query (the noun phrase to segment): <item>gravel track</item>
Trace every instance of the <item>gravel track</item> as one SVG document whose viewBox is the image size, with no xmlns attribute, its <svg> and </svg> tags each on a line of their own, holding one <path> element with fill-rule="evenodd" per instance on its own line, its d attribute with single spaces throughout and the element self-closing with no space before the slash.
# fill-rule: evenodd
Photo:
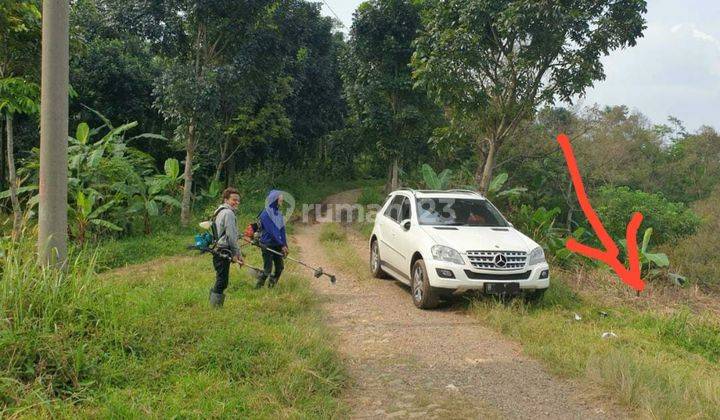
<svg viewBox="0 0 720 420">
<path fill-rule="evenodd" d="M 413 305 L 407 288 L 396 281 L 373 279 L 367 266 L 358 267 L 350 272 L 339 269 L 325 254 L 319 239 L 321 223 L 300 226 L 293 238 L 299 247 L 302 258 L 317 264 L 336 274 L 339 280 L 334 286 L 324 281 L 313 281 L 314 288 L 320 294 L 327 321 L 338 337 L 339 349 L 348 366 L 353 383 L 343 397 L 351 408 L 351 418 L 586 418 L 627 418 L 627 414 L 602 396 L 598 391 L 574 382 L 557 378 L 546 372 L 539 363 L 523 354 L 521 346 L 485 327 L 461 308 L 451 306 L 431 311 L 418 310 Z M 362 238 L 348 229 L 348 240 L 364 261 L 368 261 L 368 246 Z M 326 204 L 353 203 L 361 190 L 352 190 L 326 198 Z"/>
</svg>

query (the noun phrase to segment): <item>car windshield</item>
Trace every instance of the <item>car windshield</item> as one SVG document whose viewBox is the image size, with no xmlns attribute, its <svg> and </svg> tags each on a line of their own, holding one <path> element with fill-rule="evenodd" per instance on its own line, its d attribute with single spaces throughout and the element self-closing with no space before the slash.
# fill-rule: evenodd
<svg viewBox="0 0 720 420">
<path fill-rule="evenodd" d="M 465 226 L 504 227 L 508 226 L 504 219 L 500 214 L 487 200 L 481 199 L 455 199 L 440 197 L 436 198 L 417 198 L 418 223 L 422 225 Z"/>
</svg>

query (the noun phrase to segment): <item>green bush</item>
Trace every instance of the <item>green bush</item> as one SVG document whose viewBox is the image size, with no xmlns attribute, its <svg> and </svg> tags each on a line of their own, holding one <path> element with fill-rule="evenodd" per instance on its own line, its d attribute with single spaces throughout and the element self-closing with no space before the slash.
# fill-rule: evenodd
<svg viewBox="0 0 720 420">
<path fill-rule="evenodd" d="M 615 238 L 626 238 L 626 226 L 630 219 L 633 212 L 639 212 L 643 214 L 642 230 L 651 227 L 654 233 L 654 241 L 659 245 L 672 239 L 691 235 L 695 233 L 700 224 L 699 218 L 683 204 L 670 202 L 660 195 L 631 190 L 627 187 L 601 187 L 593 199 L 593 205 L 610 235 Z"/>
<path fill-rule="evenodd" d="M 720 230 L 720 187 L 711 196 L 694 204 L 692 210 L 702 218 L 702 223 L 694 235 L 664 245 L 661 250 L 670 256 L 671 270 L 679 273 L 690 280 L 706 286 L 712 286 L 716 288 L 720 285 L 720 256 L 716 249 L 717 235 Z"/>
<path fill-rule="evenodd" d="M 382 192 L 382 187 L 380 186 L 374 187 L 370 186 L 362 188 L 362 192 L 358 198 L 357 203 L 363 205 L 378 204 L 378 205 L 382 204 L 385 196 Z"/>
</svg>

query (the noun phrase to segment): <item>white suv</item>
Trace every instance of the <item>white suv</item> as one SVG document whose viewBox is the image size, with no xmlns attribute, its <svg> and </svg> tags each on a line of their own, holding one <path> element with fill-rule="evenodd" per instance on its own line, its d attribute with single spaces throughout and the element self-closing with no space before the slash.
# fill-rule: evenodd
<svg viewBox="0 0 720 420">
<path fill-rule="evenodd" d="M 549 286 L 549 268 L 542 248 L 535 242 L 515 229 L 488 200 L 479 193 L 467 190 L 423 191 L 404 189 L 391 193 L 376 218 L 370 241 L 370 266 L 374 276 L 381 278 L 389 275 L 410 286 L 414 304 L 421 309 L 435 308 L 439 299 L 473 289 L 492 294 L 516 295 L 523 292 L 531 299 L 539 299 Z"/>
</svg>

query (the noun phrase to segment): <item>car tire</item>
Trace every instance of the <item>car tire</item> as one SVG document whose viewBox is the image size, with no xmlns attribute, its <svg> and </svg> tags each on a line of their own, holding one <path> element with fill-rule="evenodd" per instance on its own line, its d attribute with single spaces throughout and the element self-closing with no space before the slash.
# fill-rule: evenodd
<svg viewBox="0 0 720 420">
<path fill-rule="evenodd" d="M 437 307 L 438 303 L 438 297 L 436 292 L 430 285 L 426 267 L 423 260 L 419 259 L 413 265 L 411 276 L 411 295 L 415 306 L 421 309 L 431 309 Z"/>
<path fill-rule="evenodd" d="M 370 253 L 370 267 L 373 277 L 380 279 L 385 279 L 389 278 L 388 274 L 381 268 L 380 259 L 379 247 L 377 239 L 371 242 Z"/>
<path fill-rule="evenodd" d="M 545 293 L 547 289 L 547 288 L 543 289 L 536 289 L 530 292 L 526 292 L 524 296 L 525 301 L 529 303 L 535 303 L 541 300 Z"/>
</svg>

